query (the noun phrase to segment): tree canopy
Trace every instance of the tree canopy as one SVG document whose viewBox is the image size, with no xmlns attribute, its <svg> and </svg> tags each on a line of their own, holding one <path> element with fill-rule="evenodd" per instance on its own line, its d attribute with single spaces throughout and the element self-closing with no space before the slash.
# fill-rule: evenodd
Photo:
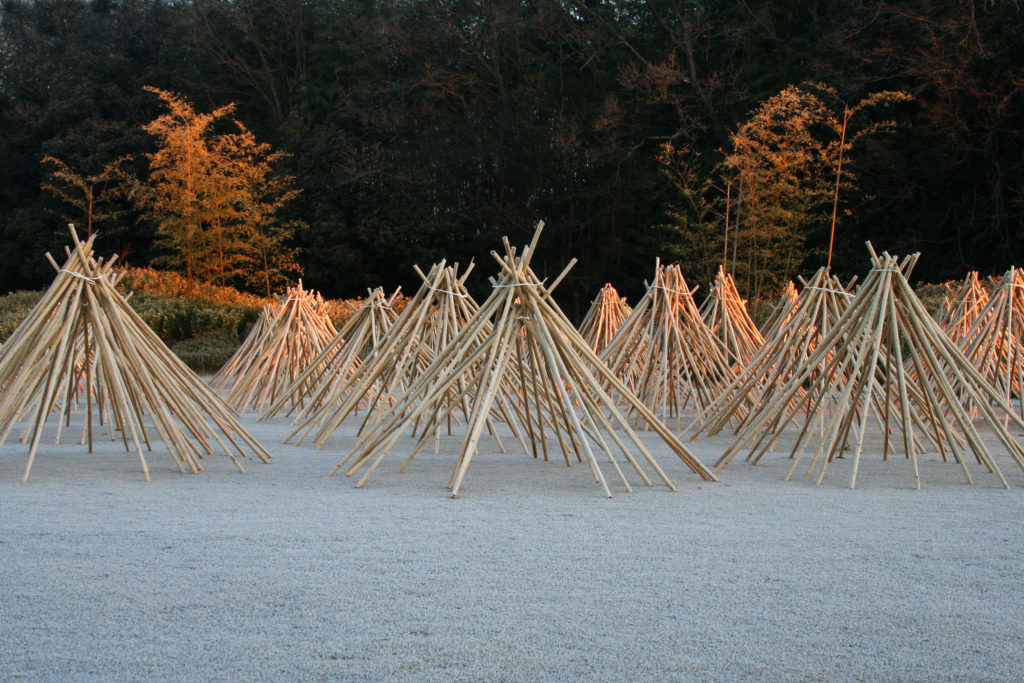
<svg viewBox="0 0 1024 683">
<path fill-rule="evenodd" d="M 378 284 L 416 284 L 412 264 L 485 258 L 502 234 L 521 242 L 539 218 L 548 224 L 547 246 L 534 265 L 541 277 L 577 256 L 581 261 L 558 292 L 565 308 L 580 315 L 604 281 L 635 299 L 656 256 L 683 264 L 690 280 L 706 281 L 727 253 L 744 296 L 764 294 L 796 272 L 813 272 L 827 257 L 834 198 L 838 196 L 833 271 L 854 274 L 866 268 L 865 239 L 892 252 L 923 251 L 915 276 L 933 280 L 961 277 L 968 269 L 998 273 L 1024 256 L 1021 214 L 1024 203 L 1024 43 L 1024 8 L 1015 2 L 844 0 L 718 2 L 714 0 L 548 0 L 479 2 L 435 0 L 399 3 L 352 0 L 5 0 L 0 7 L 0 190 L 0 290 L 37 287 L 49 278 L 41 252 L 60 247 L 72 205 L 52 191 L 55 158 L 82 179 L 100 178 L 110 164 L 129 156 L 119 171 L 143 181 L 161 154 L 160 139 L 142 128 L 166 113 L 167 104 L 143 86 L 174 94 L 199 112 L 217 112 L 234 102 L 230 118 L 245 126 L 216 130 L 293 182 L 274 185 L 270 175 L 236 178 L 249 189 L 251 216 L 275 216 L 283 231 L 272 234 L 258 217 L 248 238 L 261 254 L 282 253 L 281 267 L 246 279 L 255 261 L 202 265 L 203 277 L 240 278 L 257 290 L 276 287 L 299 266 L 307 284 L 331 296 L 353 295 Z M 97 247 L 140 266 L 167 260 L 168 216 L 113 193 L 104 198 Z M 890 102 L 882 114 L 845 115 L 873 93 L 906 92 L 912 99 Z M 836 136 L 835 122 L 848 123 L 847 142 L 881 121 L 893 123 L 889 135 L 864 135 L 849 147 Z M 808 129 L 799 129 L 801 107 L 812 92 L 823 108 Z M 779 181 L 779 164 L 804 164 L 790 187 Z M 772 111 L 792 114 L 781 128 L 766 123 Z M 842 187 L 836 196 L 838 147 L 843 147 Z"/>
</svg>

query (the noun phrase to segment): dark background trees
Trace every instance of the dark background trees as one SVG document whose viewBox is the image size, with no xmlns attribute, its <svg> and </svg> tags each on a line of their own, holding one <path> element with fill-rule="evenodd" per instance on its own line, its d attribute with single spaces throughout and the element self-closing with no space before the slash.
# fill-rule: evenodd
<svg viewBox="0 0 1024 683">
<path fill-rule="evenodd" d="M 41 252 L 62 248 L 66 210 L 54 194 L 41 189 L 51 171 L 42 158 L 57 157 L 83 177 L 95 176 L 113 161 L 132 154 L 128 169 L 141 178 L 154 142 L 141 128 L 161 113 L 145 84 L 183 94 L 201 112 L 236 103 L 235 116 L 261 141 L 284 153 L 282 169 L 302 191 L 284 211 L 309 226 L 294 237 L 307 283 L 330 296 L 354 295 L 375 284 L 416 284 L 411 265 L 440 259 L 483 262 L 475 286 L 484 292 L 490 252 L 502 234 L 522 243 L 538 218 L 548 222 L 538 269 L 555 273 L 573 256 L 581 261 L 558 294 L 569 311 L 579 311 L 606 280 L 635 298 L 657 255 L 689 265 L 686 275 L 700 285 L 724 233 L 726 160 L 735 134 L 765 102 L 794 84 L 823 81 L 851 106 L 873 91 L 903 90 L 915 97 L 887 113 L 898 124 L 893 133 L 863 138 L 843 161 L 856 183 L 841 194 L 833 269 L 850 275 L 865 269 L 864 239 L 895 252 L 924 251 L 915 277 L 932 280 L 960 277 L 969 267 L 993 273 L 1022 260 L 1024 77 L 1024 11 L 1015 2 L 710 0 L 588 1 L 583 0 L 374 2 L 369 0 L 5 0 L 0 7 L 0 290 L 39 287 L 51 278 Z M 119 222 L 100 226 L 100 248 L 141 266 L 154 259 L 154 223 L 122 199 Z M 710 209 L 699 229 L 679 209 L 688 201 L 660 158 L 666 145 L 692 153 L 687 171 L 706 194 Z M 798 253 L 756 263 L 795 262 L 802 271 L 821 266 L 830 214 L 801 226 Z M 729 216 L 744 221 L 743 196 L 730 186 Z M 770 284 L 775 272 L 750 280 Z"/>
</svg>

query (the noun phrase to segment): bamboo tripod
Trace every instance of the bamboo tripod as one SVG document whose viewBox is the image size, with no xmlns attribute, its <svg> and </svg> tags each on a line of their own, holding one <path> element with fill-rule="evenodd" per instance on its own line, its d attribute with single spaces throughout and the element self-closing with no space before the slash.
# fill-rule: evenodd
<svg viewBox="0 0 1024 683">
<path fill-rule="evenodd" d="M 1024 417 L 1024 343 L 1024 271 L 1012 267 L 998 283 L 984 306 L 976 312 L 975 319 L 968 330 L 961 334 L 960 327 L 962 321 L 953 328 L 954 339 L 974 366 L 978 369 L 986 380 L 997 388 L 1005 401 L 1018 400 L 1018 414 Z"/>
<path fill-rule="evenodd" d="M 263 417 L 270 417 L 286 409 L 289 415 L 296 411 L 316 411 L 330 401 L 336 387 L 343 384 L 382 341 L 397 317 L 392 307 L 400 294 L 400 287 L 389 297 L 385 297 L 383 289 L 379 287 L 368 292 L 368 296 L 330 341 L 325 344 L 318 355 L 280 392 L 276 399 L 263 413 Z"/>
<path fill-rule="evenodd" d="M 762 407 L 770 403 L 778 388 L 806 369 L 810 358 L 822 339 L 835 325 L 853 297 L 849 292 L 853 283 L 845 287 L 823 267 L 808 281 L 800 279 L 803 286 L 794 305 L 789 307 L 784 325 L 780 325 L 774 336 L 768 338 L 758 353 L 747 365 L 739 376 L 702 412 L 691 426 L 702 425 L 698 431 L 713 435 L 730 426 L 737 431 Z M 824 365 L 831 361 L 832 356 L 825 354 L 818 362 Z M 810 373 L 809 377 L 816 377 L 824 369 L 820 367 Z M 726 463 L 721 462 L 719 469 Z"/>
<path fill-rule="evenodd" d="M 422 373 L 437 354 L 447 346 L 479 308 L 465 288 L 465 281 L 472 270 L 472 264 L 460 276 L 457 265 L 448 267 L 443 260 L 424 275 L 419 268 L 415 267 L 423 282 L 404 310 L 370 354 L 344 381 L 325 387 L 324 395 L 315 397 L 316 408 L 302 412 L 296 420 L 297 428 L 285 441 L 296 439 L 301 444 L 309 435 L 320 449 L 347 417 L 355 413 L 361 403 L 365 402 L 368 408 L 366 421 L 372 423 L 382 408 L 395 402 Z M 273 406 L 266 416 L 276 412 Z"/>
<path fill-rule="evenodd" d="M 681 459 L 702 478 L 713 481 L 714 475 L 604 366 L 551 298 L 551 294 L 576 261 L 572 261 L 550 286 L 539 280 L 529 266 L 544 224 L 539 223 L 531 244 L 519 255 L 504 239 L 505 255 L 491 254 L 502 269 L 498 279 L 492 278 L 492 294 L 449 344 L 439 353 L 398 402 L 365 427 L 359 443 L 335 469 L 351 476 L 364 470 L 356 485 L 360 488 L 404 434 L 418 426 L 422 434 L 402 467 L 407 466 L 453 410 L 467 401 L 471 404 L 464 438 L 449 484 L 453 497 L 457 497 L 466 472 L 499 397 L 513 391 L 507 382 L 512 370 L 519 376 L 517 401 L 510 405 L 509 424 L 529 442 L 535 457 L 556 441 L 568 466 L 574 459 L 585 462 L 606 495 L 612 495 L 596 457 L 603 452 L 627 492 L 632 490 L 614 454 L 619 451 L 645 484 L 654 485 L 639 462 L 644 459 L 670 489 L 676 489 L 601 384 L 606 384 L 633 408 Z"/>
<path fill-rule="evenodd" d="M 252 453 L 267 463 L 271 456 L 236 420 L 231 410 L 163 344 L 114 287 L 119 274 L 112 270 L 116 257 L 104 262 L 93 257 L 94 235 L 82 243 L 73 227 L 69 226 L 75 250 L 66 249 L 67 261 L 62 268 L 46 253 L 58 276 L 0 352 L 0 446 L 5 442 L 19 421 L 28 419 L 19 439 L 31 447 L 23 481 L 27 481 L 49 417 L 57 416 L 57 443 L 64 427 L 70 427 L 73 411 L 84 408 L 81 442 L 92 453 L 96 427 L 107 427 L 112 441 L 118 431 L 127 451 L 136 450 L 147 482 L 150 476 L 142 446 L 151 451 L 154 437 L 165 442 L 180 471 L 201 472 L 200 460 L 217 446 L 244 472 L 237 457 Z"/>
<path fill-rule="evenodd" d="M 300 406 L 307 387 L 301 386 L 284 391 L 302 374 L 337 333 L 326 312 L 323 300 L 319 294 L 305 290 L 300 281 L 296 287 L 289 287 L 281 300 L 264 308 L 258 323 L 243 344 L 214 377 L 211 384 L 217 391 L 226 392 L 226 402 L 237 410 L 249 408 L 259 411 L 271 405 L 283 392 L 288 400 L 298 400 Z"/>
<path fill-rule="evenodd" d="M 706 300 L 699 310 L 702 320 L 712 332 L 723 344 L 729 355 L 729 361 L 742 367 L 755 355 L 763 343 L 764 339 L 748 313 L 745 300 L 741 299 L 732 276 L 720 265 L 716 277 Z"/>
<path fill-rule="evenodd" d="M 687 285 L 678 266 L 662 266 L 658 261 L 653 281 L 601 356 L 615 375 L 620 378 L 652 413 L 666 417 L 679 417 L 692 399 L 699 408 L 704 408 L 735 377 L 724 347 L 703 322 Z"/>
<path fill-rule="evenodd" d="M 799 430 L 791 455 L 794 459 L 787 480 L 796 470 L 809 445 L 819 443 L 806 474 L 820 465 L 818 484 L 823 480 L 828 464 L 848 447 L 854 451 L 850 487 L 855 487 L 870 416 L 880 423 L 884 458 L 899 448 L 912 464 L 916 488 L 921 488 L 917 457 L 921 439 L 929 439 L 945 460 L 949 454 L 961 465 L 968 483 L 973 483 L 964 455 L 968 452 L 1009 487 L 961 400 L 968 398 L 1020 468 L 1024 469 L 1024 451 L 1004 425 L 1004 418 L 1023 430 L 1024 424 L 997 389 L 991 386 L 935 322 L 906 281 L 918 255 L 909 256 L 901 262 L 886 253 L 879 257 L 868 243 L 873 269 L 846 311 L 822 339 L 801 370 L 780 386 L 755 415 L 749 416 L 733 444 L 718 461 L 721 466 L 742 449 L 748 449 L 755 460 L 772 447 L 781 432 L 791 427 Z"/>
<path fill-rule="evenodd" d="M 611 284 L 607 283 L 603 286 L 598 295 L 593 301 L 579 328 L 580 334 L 594 352 L 600 355 L 610 342 L 632 310 Z"/>
</svg>

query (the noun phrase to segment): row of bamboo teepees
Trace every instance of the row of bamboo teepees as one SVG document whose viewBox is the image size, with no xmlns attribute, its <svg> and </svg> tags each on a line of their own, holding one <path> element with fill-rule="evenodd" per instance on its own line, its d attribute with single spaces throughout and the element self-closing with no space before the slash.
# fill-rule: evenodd
<svg viewBox="0 0 1024 683">
<path fill-rule="evenodd" d="M 535 458 L 584 464 L 604 492 L 658 481 L 676 490 L 648 444 L 654 437 L 705 481 L 717 478 L 687 447 L 682 438 L 731 432 L 734 440 L 715 465 L 718 472 L 741 451 L 755 464 L 783 440 L 792 462 L 789 477 L 809 458 L 805 473 L 821 481 L 834 458 L 852 456 L 851 487 L 866 448 L 909 460 L 919 489 L 918 455 L 928 453 L 958 464 L 972 484 L 969 460 L 1008 484 L 991 450 L 996 443 L 1024 470 L 1024 451 L 1013 433 L 1024 429 L 1020 401 L 1024 383 L 1024 276 L 1013 268 L 988 291 L 972 273 L 959 291 L 950 291 L 938 317 L 930 316 L 907 282 L 918 255 L 902 259 L 869 249 L 872 268 L 862 284 L 844 283 L 824 269 L 788 288 L 762 328 L 755 326 L 730 276 L 722 269 L 700 308 L 678 267 L 658 264 L 642 298 L 631 308 L 610 284 L 602 288 L 578 330 L 551 297 L 576 261 L 548 283 L 530 268 L 544 226 L 540 222 L 530 244 L 520 251 L 504 240 L 487 300 L 477 304 L 464 285 L 471 270 L 441 262 L 426 272 L 416 269 L 422 283 L 400 315 L 392 309 L 398 296 L 376 288 L 339 331 L 332 326 L 320 296 L 297 285 L 265 309 L 242 346 L 207 385 L 178 360 L 143 322 L 115 287 L 119 271 L 93 254 L 93 238 L 81 241 L 73 228 L 63 267 L 47 254 L 57 274 L 52 286 L 0 351 L 0 447 L 13 433 L 30 448 L 23 481 L 27 481 L 48 423 L 55 425 L 57 442 L 72 426 L 90 452 L 100 431 L 137 454 L 148 481 L 146 454 L 160 440 L 183 472 L 199 472 L 205 457 L 221 450 L 242 470 L 240 459 L 252 455 L 267 463 L 272 455 L 239 424 L 236 411 L 258 410 L 261 420 L 286 417 L 294 423 L 288 441 L 324 447 L 345 420 L 359 421 L 357 442 L 334 469 L 363 483 L 390 454 L 405 455 L 400 472 L 424 449 L 456 434 L 462 438 L 447 486 L 456 497 L 473 457 L 483 446 L 506 452 L 507 443 Z"/>
</svg>

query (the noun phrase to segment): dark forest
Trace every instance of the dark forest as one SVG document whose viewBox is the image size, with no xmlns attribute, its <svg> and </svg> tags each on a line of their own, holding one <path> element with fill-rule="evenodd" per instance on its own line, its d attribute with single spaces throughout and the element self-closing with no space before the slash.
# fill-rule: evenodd
<svg viewBox="0 0 1024 683">
<path fill-rule="evenodd" d="M 68 223 L 87 220 L 53 190 L 53 157 L 82 177 L 98 179 L 118 159 L 121 177 L 144 183 L 157 142 L 144 128 L 164 111 L 154 88 L 183 97 L 200 113 L 235 104 L 231 116 L 276 153 L 274 166 L 299 194 L 281 208 L 279 220 L 296 226 L 287 242 L 308 285 L 332 297 L 353 296 L 379 284 L 415 290 L 413 264 L 476 259 L 481 288 L 502 235 L 522 245 L 539 219 L 546 222 L 538 274 L 556 274 L 574 257 L 581 260 L 558 294 L 569 313 L 578 314 L 606 280 L 633 299 L 658 258 L 681 264 L 688 279 L 704 288 L 724 259 L 745 297 L 766 298 L 787 280 L 826 264 L 834 215 L 833 271 L 856 275 L 869 267 L 864 241 L 895 254 L 922 252 L 914 281 L 961 279 L 969 269 L 992 275 L 1024 261 L 1024 95 L 1024 9 L 1016 1 L 858 0 L 515 2 L 308 0 L 64 0 L 33 2 L 5 0 L 0 11 L 0 291 L 42 288 L 53 276 L 42 252 L 63 253 Z M 98 250 L 136 266 L 167 262 L 153 218 L 123 193 L 110 193 L 93 214 Z"/>
</svg>

